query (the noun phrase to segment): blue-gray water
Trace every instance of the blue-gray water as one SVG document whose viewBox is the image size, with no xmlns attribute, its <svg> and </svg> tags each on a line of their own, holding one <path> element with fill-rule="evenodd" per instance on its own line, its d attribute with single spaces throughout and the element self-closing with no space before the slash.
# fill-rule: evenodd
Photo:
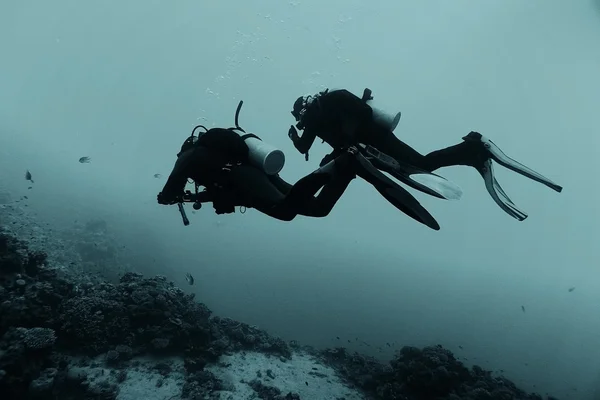
<svg viewBox="0 0 600 400">
<path fill-rule="evenodd" d="M 598 121 L 600 98 L 600 7 L 597 1 L 375 1 L 178 1 L 85 2 L 62 0 L 51 2 L 4 1 L 0 5 L 0 183 L 4 189 L 29 196 L 29 205 L 44 219 L 65 229 L 76 219 L 103 218 L 127 249 L 125 256 L 139 272 L 162 273 L 184 284 L 185 271 L 195 274 L 197 296 L 218 313 L 256 324 L 276 334 L 321 346 L 331 346 L 336 335 L 356 336 L 376 346 L 389 341 L 415 345 L 443 344 L 489 369 L 504 369 L 508 376 L 527 389 L 541 388 L 564 398 L 589 400 L 600 388 L 600 278 L 597 247 L 600 197 L 594 173 L 600 171 Z M 329 148 L 316 142 L 308 164 L 286 137 L 295 97 L 327 87 L 345 87 L 359 94 L 368 85 L 380 103 L 404 113 L 396 133 L 423 153 L 458 142 L 470 129 L 484 133 L 511 155 L 566 187 L 561 194 L 498 167 L 498 178 L 516 203 L 531 215 L 521 224 L 500 211 L 489 197 L 476 170 L 451 167 L 440 172 L 466 192 L 460 202 L 446 202 L 417 195 L 443 226 L 440 232 L 431 231 L 395 211 L 367 183 L 355 181 L 330 216 L 321 220 L 300 218 L 290 223 L 277 222 L 255 212 L 218 216 L 207 208 L 189 216 L 193 224 L 184 228 L 175 207 L 157 206 L 155 198 L 172 166 L 180 144 L 196 123 L 230 127 L 238 100 L 245 100 L 240 123 L 287 153 L 283 177 L 292 181 L 311 171 Z M 29 192 L 22 176 L 27 168 L 32 171 L 36 187 Z M 92 157 L 90 165 L 76 162 L 82 156 Z"/>
</svg>

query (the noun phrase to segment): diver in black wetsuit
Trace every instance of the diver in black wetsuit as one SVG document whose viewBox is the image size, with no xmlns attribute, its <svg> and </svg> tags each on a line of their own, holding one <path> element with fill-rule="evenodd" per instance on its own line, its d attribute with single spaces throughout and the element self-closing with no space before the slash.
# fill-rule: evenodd
<svg viewBox="0 0 600 400">
<path fill-rule="evenodd" d="M 393 132 L 393 128 L 377 122 L 374 117 L 374 111 L 368 103 L 372 98 L 370 89 L 365 89 L 361 98 L 346 90 L 327 90 L 312 96 L 302 96 L 295 101 L 292 113 L 297 122 L 296 127 L 291 126 L 288 135 L 293 142 L 296 149 L 308 159 L 308 152 L 317 136 L 332 146 L 335 150 L 323 159 L 322 164 L 326 163 L 340 151 L 349 145 L 363 144 L 376 149 L 373 154 L 376 161 L 381 156 L 390 156 L 393 162 L 379 162 L 379 167 L 405 183 L 428 194 L 442 198 L 459 198 L 460 194 L 447 181 L 432 172 L 440 168 L 458 165 L 475 167 L 485 180 L 487 190 L 498 205 L 508 214 L 521 221 L 527 218 L 527 214 L 517 208 L 497 182 L 494 175 L 492 160 L 512 170 L 539 182 L 558 192 L 562 192 L 562 187 L 505 155 L 493 142 L 477 132 L 471 132 L 462 138 L 464 142 L 423 155 L 396 137 Z M 429 184 L 427 180 L 428 172 L 430 177 L 435 177 L 435 184 Z M 303 130 L 302 137 L 298 135 L 296 128 Z M 385 154 L 377 154 L 377 150 Z"/>
<path fill-rule="evenodd" d="M 279 220 L 290 221 L 298 215 L 313 217 L 326 217 L 355 176 L 352 166 L 355 150 L 351 148 L 332 161 L 292 185 L 283 180 L 279 175 L 270 175 L 249 164 L 248 157 L 249 149 L 243 138 L 230 129 L 212 128 L 197 138 L 192 136 L 183 143 L 174 167 L 162 191 L 157 195 L 158 204 L 168 205 L 180 202 L 188 178 L 193 179 L 197 185 L 205 186 L 217 214 L 230 213 L 235 212 L 235 206 L 254 208 L 263 213 Z M 321 189 L 319 196 L 314 195 Z"/>
</svg>

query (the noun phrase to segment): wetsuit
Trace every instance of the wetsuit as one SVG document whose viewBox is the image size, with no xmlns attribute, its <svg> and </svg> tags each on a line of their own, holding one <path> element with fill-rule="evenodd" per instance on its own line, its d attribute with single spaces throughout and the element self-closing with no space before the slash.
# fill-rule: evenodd
<svg viewBox="0 0 600 400">
<path fill-rule="evenodd" d="M 250 164 L 248 160 L 249 150 L 244 140 L 236 133 L 228 129 L 214 128 L 201 135 L 196 143 L 188 148 L 182 148 L 177 161 L 159 197 L 159 203 L 166 204 L 173 203 L 182 195 L 188 178 L 193 179 L 198 185 L 205 186 L 212 200 L 216 212 L 220 214 L 233 212 L 236 206 L 243 206 L 256 209 L 276 219 L 290 221 L 298 215 L 314 217 L 324 217 L 328 215 L 354 177 L 354 173 L 344 164 L 349 156 L 343 155 L 331 163 L 300 179 L 296 184 L 292 185 L 285 181 L 278 175 L 270 176 Z M 319 195 L 315 196 L 320 189 Z"/>
<path fill-rule="evenodd" d="M 394 158 L 426 171 L 431 172 L 446 166 L 463 165 L 475 166 L 479 159 L 477 146 L 470 142 L 465 142 L 423 155 L 399 139 L 393 132 L 374 122 L 372 109 L 365 101 L 347 90 L 337 90 L 327 92 L 308 106 L 301 120 L 303 131 L 302 136 L 293 141 L 296 148 L 301 154 L 307 154 L 317 136 L 332 146 L 336 150 L 353 143 L 359 142 L 368 144 Z"/>
</svg>

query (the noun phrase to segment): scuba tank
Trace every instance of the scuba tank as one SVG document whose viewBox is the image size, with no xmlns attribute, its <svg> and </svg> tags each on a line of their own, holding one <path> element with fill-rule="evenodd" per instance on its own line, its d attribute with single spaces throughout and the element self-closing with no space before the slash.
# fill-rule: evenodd
<svg viewBox="0 0 600 400">
<path fill-rule="evenodd" d="M 365 88 L 363 93 L 362 100 L 366 102 L 366 104 L 370 106 L 373 112 L 373 119 L 375 123 L 393 132 L 397 126 L 401 118 L 401 111 L 394 114 L 388 112 L 376 106 L 373 102 L 372 92 L 369 88 Z"/>
<path fill-rule="evenodd" d="M 260 169 L 268 175 L 276 175 L 281 171 L 285 163 L 285 154 L 279 149 L 270 144 L 265 142 L 255 134 L 249 133 L 239 126 L 238 121 L 240 111 L 244 101 L 240 101 L 236 110 L 235 117 L 235 127 L 229 128 L 228 129 L 240 135 L 248 147 L 249 151 L 249 163 L 255 167 Z M 204 125 L 197 125 L 193 130 L 191 135 L 186 140 L 178 156 L 184 151 L 194 145 L 199 137 L 208 130 Z M 195 137 L 195 133 L 198 128 L 202 128 L 205 132 L 200 132 Z"/>
<path fill-rule="evenodd" d="M 240 101 L 236 110 L 235 117 L 235 128 L 228 128 L 239 134 L 244 140 L 249 149 L 249 158 L 250 164 L 260 169 L 268 175 L 276 175 L 281 171 L 285 163 L 285 154 L 279 149 L 270 144 L 265 142 L 258 136 L 252 133 L 248 134 L 239 126 L 238 121 L 240 111 L 244 101 Z"/>
</svg>

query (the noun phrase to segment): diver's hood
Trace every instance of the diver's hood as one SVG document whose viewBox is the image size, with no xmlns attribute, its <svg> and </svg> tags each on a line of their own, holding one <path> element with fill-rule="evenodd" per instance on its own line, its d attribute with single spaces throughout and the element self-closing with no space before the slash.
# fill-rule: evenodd
<svg viewBox="0 0 600 400">
<path fill-rule="evenodd" d="M 307 110 L 310 105 L 314 101 L 315 97 L 308 95 L 298 97 L 294 103 L 293 108 L 291 112 L 297 122 L 297 128 L 302 129 L 304 128 L 303 118 Z"/>
<path fill-rule="evenodd" d="M 304 125 L 303 118 L 307 110 L 313 102 L 318 101 L 318 99 L 329 91 L 329 89 L 327 89 L 314 95 L 306 95 L 298 97 L 294 103 L 292 113 L 297 122 L 296 127 L 299 129 L 304 129 Z"/>
<path fill-rule="evenodd" d="M 307 96 L 299 96 L 294 103 L 292 112 L 291 113 L 297 121 L 298 120 L 299 120 L 305 110 L 305 105 Z"/>
<path fill-rule="evenodd" d="M 198 139 L 198 137 L 194 136 L 189 136 L 183 143 L 181 147 L 180 151 L 177 155 L 178 158 L 182 153 L 183 153 L 192 148 L 196 143 Z"/>
</svg>

